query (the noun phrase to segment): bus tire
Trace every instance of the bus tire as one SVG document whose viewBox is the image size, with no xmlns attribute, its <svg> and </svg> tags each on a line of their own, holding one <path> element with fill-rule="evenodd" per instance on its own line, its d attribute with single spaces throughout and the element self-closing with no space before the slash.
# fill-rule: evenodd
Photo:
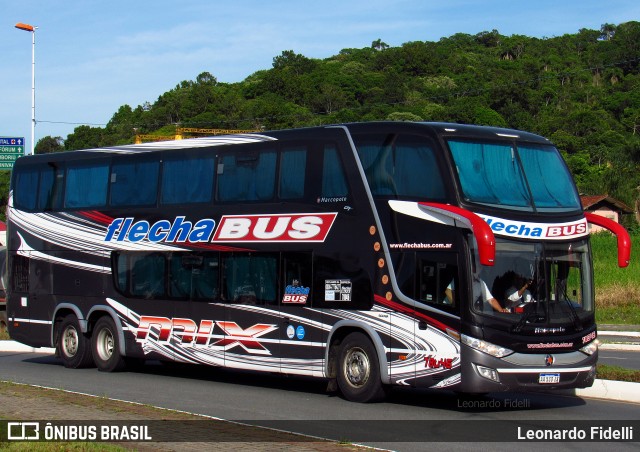
<svg viewBox="0 0 640 452">
<path fill-rule="evenodd" d="M 56 344 L 57 354 L 61 359 L 65 367 L 70 368 L 77 368 L 92 367 L 94 363 L 91 351 L 89 335 L 82 333 L 77 317 L 73 314 L 69 314 L 64 317 L 59 325 Z"/>
<path fill-rule="evenodd" d="M 338 356 L 337 384 L 342 394 L 347 400 L 364 403 L 382 400 L 385 396 L 385 389 L 381 381 L 379 363 L 376 350 L 372 343 L 365 334 L 358 332 L 352 332 L 342 342 Z"/>
<path fill-rule="evenodd" d="M 97 321 L 94 328 L 91 347 L 93 355 L 93 359 L 99 371 L 112 372 L 121 370 L 125 367 L 125 363 L 124 359 L 120 353 L 119 346 L 119 340 L 117 330 L 111 317 L 104 316 Z"/>
</svg>

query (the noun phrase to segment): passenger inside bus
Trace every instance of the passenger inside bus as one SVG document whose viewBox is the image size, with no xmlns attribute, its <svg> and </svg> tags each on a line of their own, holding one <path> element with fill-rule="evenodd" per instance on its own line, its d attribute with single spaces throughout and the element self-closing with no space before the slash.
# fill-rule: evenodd
<svg viewBox="0 0 640 452">
<path fill-rule="evenodd" d="M 479 311 L 486 311 L 491 309 L 498 312 L 509 312 L 509 310 L 502 307 L 496 298 L 492 294 L 483 280 L 479 276 L 474 274 L 472 284 L 474 307 Z M 453 279 L 445 290 L 446 300 L 451 300 L 451 304 L 455 299 L 455 285 Z"/>
</svg>

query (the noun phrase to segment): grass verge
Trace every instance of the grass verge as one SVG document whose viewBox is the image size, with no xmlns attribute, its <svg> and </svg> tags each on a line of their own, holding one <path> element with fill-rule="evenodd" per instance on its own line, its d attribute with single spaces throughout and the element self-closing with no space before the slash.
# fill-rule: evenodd
<svg viewBox="0 0 640 452">
<path fill-rule="evenodd" d="M 188 424 L 187 429 L 176 433 L 171 426 L 167 426 L 164 435 L 169 435 L 170 441 L 97 443 L 81 442 L 10 442 L 5 440 L 7 423 L 0 421 L 0 450 L 33 451 L 113 451 L 134 450 L 142 452 L 178 451 L 225 451 L 235 448 L 246 450 L 267 450 L 325 452 L 329 450 L 360 451 L 361 447 L 297 435 L 281 431 L 252 426 L 139 404 L 123 402 L 102 397 L 95 397 L 64 391 L 0 381 L 0 420 L 22 421 L 35 420 L 55 421 L 74 420 L 105 421 L 131 421 L 142 425 L 156 421 L 183 421 L 175 425 Z M 216 441 L 196 439 L 213 437 Z"/>
<path fill-rule="evenodd" d="M 618 366 L 614 366 L 602 364 L 598 364 L 596 368 L 596 377 L 600 379 L 622 381 L 640 383 L 640 370 L 636 370 L 623 368 Z"/>
</svg>

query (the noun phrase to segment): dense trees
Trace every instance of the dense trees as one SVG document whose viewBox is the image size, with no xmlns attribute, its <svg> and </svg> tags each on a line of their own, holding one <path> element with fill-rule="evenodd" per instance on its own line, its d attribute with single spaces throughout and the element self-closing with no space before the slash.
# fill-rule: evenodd
<svg viewBox="0 0 640 452">
<path fill-rule="evenodd" d="M 203 72 L 193 81 L 183 81 L 155 101 L 133 108 L 124 104 L 104 128 L 80 126 L 63 141 L 65 150 L 132 142 L 136 132 L 170 134 L 176 126 L 212 128 L 274 129 L 350 121 L 381 120 L 430 120 L 474 123 L 530 130 L 551 138 L 564 154 L 581 190 L 593 194 L 607 193 L 632 205 L 638 197 L 640 182 L 640 22 L 628 22 L 619 25 L 603 24 L 600 30 L 583 29 L 574 34 L 542 39 L 518 35 L 504 36 L 494 30 L 471 35 L 459 33 L 435 42 L 408 42 L 399 47 L 390 47 L 380 39 L 361 49 L 345 49 L 325 60 L 312 59 L 288 50 L 273 58 L 272 69 L 255 72 L 240 83 L 220 83 L 211 73 Z M 47 137 L 38 143 L 38 153 L 59 151 L 60 139 Z"/>
</svg>

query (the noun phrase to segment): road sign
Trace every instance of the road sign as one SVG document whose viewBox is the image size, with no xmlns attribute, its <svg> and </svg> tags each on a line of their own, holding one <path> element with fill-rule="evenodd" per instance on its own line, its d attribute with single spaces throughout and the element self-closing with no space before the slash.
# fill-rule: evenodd
<svg viewBox="0 0 640 452">
<path fill-rule="evenodd" d="M 23 156 L 25 151 L 24 146 L 25 141 L 23 137 L 0 137 L 0 170 L 11 170 L 15 161 L 18 157 Z"/>
</svg>

